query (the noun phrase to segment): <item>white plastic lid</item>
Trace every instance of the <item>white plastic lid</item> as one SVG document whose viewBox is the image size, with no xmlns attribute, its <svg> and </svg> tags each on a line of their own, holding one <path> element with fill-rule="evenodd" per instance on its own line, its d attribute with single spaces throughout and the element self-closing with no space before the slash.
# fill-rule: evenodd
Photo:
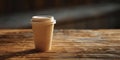
<svg viewBox="0 0 120 60">
<path fill-rule="evenodd" d="M 48 19 L 52 22 L 54 23 L 52 24 L 56 24 L 56 21 L 53 16 L 33 16 L 32 19 L 33 22 L 40 22 L 41 20 L 40 19 L 44 20 L 48 20 Z"/>
</svg>

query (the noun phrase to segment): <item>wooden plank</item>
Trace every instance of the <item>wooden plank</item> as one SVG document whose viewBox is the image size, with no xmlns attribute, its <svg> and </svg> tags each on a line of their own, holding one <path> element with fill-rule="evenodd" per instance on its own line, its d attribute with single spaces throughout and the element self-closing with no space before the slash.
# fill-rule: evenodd
<svg viewBox="0 0 120 60">
<path fill-rule="evenodd" d="M 52 49 L 51 51 L 43 52 L 39 52 L 34 49 L 34 41 L 32 30 L 30 29 L 26 30 L 28 29 L 20 30 L 20 29 L 18 30 L 0 30 L 0 60 L 33 60 L 66 60 L 97 60 L 119 60 L 120 58 L 120 41 L 119 36 L 120 38 L 120 30 L 87 30 L 73 30 L 75 29 L 67 30 L 55 30 L 54 32 L 54 36 L 53 40 Z M 100 37 L 102 38 L 99 38 Z"/>
</svg>

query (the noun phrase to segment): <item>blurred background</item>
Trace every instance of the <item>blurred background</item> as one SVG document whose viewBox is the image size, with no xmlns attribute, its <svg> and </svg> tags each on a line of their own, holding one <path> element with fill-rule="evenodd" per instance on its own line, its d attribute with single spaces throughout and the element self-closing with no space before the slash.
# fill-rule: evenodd
<svg viewBox="0 0 120 60">
<path fill-rule="evenodd" d="M 30 20 L 32 16 L 37 15 L 50 15 L 54 16 L 57 21 L 57 23 L 55 27 L 55 29 L 119 29 L 120 27 L 120 0 L 0 0 L 0 29 L 11 29 L 31 28 Z"/>
</svg>

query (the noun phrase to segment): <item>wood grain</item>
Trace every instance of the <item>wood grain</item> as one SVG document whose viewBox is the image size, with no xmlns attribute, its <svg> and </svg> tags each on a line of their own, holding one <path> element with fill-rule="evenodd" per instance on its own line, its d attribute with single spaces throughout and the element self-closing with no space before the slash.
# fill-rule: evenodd
<svg viewBox="0 0 120 60">
<path fill-rule="evenodd" d="M 105 29 L 97 30 L 73 30 L 75 29 L 67 30 L 62 30 L 64 29 L 56 30 L 54 31 L 54 35 L 53 40 L 52 49 L 51 51 L 43 52 L 39 52 L 34 49 L 33 34 L 32 30 L 30 29 L 19 29 L 17 30 L 0 30 L 0 60 L 119 60 L 120 58 L 120 31 L 119 29 L 114 30 L 114 29 L 109 30 Z"/>
</svg>

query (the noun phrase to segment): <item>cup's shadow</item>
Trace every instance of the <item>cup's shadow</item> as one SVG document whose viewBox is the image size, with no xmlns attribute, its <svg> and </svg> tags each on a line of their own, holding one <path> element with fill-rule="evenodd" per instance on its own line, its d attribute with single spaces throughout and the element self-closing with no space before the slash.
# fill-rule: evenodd
<svg viewBox="0 0 120 60">
<path fill-rule="evenodd" d="M 23 56 L 28 54 L 39 53 L 37 52 L 41 53 L 40 52 L 34 49 L 29 49 L 31 50 L 27 50 L 16 52 L 9 53 L 2 55 L 0 55 L 0 60 L 5 60 L 12 57 Z"/>
</svg>

